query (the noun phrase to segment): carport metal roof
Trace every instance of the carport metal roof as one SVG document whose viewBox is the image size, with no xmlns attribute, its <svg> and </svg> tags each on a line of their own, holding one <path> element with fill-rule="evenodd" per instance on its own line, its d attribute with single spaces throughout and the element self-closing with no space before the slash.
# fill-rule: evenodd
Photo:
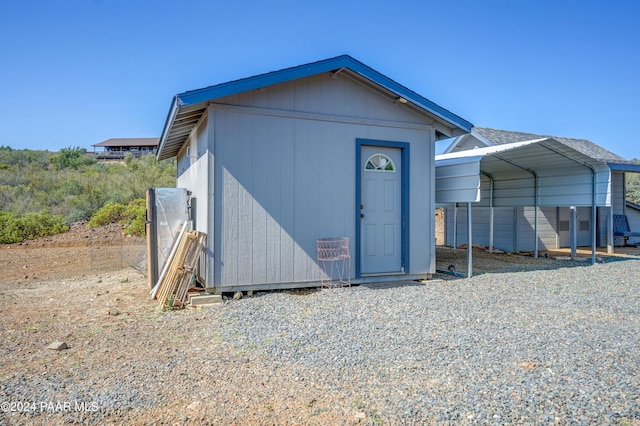
<svg viewBox="0 0 640 426">
<path fill-rule="evenodd" d="M 590 157 L 552 138 L 544 138 L 535 140 L 493 146 L 446 154 L 436 156 L 436 203 L 465 202 L 479 202 L 479 196 L 470 196 L 470 191 L 478 182 L 469 180 L 469 166 L 473 164 L 474 169 L 494 182 L 493 197 L 493 206 L 593 206 L 609 206 L 611 202 L 610 169 L 606 164 Z"/>
<path fill-rule="evenodd" d="M 595 159 L 553 138 L 541 138 L 537 139 L 456 152 L 436 156 L 436 203 L 468 203 L 468 246 L 472 246 L 470 203 L 482 202 L 480 189 L 481 175 L 488 177 L 491 186 L 488 207 L 506 207 L 535 206 L 535 256 L 538 256 L 538 207 L 547 206 L 592 206 L 592 223 L 595 223 L 596 206 L 611 206 L 611 184 L 610 169 L 606 163 Z M 595 262 L 595 238 L 596 226 L 592 228 L 592 262 Z M 471 275 L 471 255 L 469 255 L 468 265 L 469 275 Z"/>
</svg>

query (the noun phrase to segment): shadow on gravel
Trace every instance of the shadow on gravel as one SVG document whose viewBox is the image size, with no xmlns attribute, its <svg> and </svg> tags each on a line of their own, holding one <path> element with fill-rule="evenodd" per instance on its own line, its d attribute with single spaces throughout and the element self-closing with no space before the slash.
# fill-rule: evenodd
<svg viewBox="0 0 640 426">
<path fill-rule="evenodd" d="M 374 290 L 383 289 L 396 288 L 405 287 L 409 287 L 424 286 L 426 281 L 423 282 L 419 281 L 395 281 L 397 282 L 392 282 L 370 283 L 360 284 L 361 287 Z"/>
<path fill-rule="evenodd" d="M 523 272 L 541 270 L 553 270 L 565 268 L 586 267 L 591 266 L 591 257 L 583 255 L 576 260 L 572 260 L 568 254 L 562 253 L 541 253 L 540 257 L 535 258 L 531 255 L 504 253 L 489 253 L 483 250 L 474 249 L 472 256 L 473 276 L 489 273 L 504 273 Z M 440 271 L 448 271 L 452 265 L 456 272 L 466 278 L 467 273 L 467 249 L 455 249 L 444 247 L 438 247 L 436 251 L 436 269 Z M 597 263 L 605 263 L 640 260 L 640 257 L 625 255 L 610 255 L 598 253 L 596 257 Z M 442 279 L 460 279 L 448 274 L 437 274 Z"/>
</svg>

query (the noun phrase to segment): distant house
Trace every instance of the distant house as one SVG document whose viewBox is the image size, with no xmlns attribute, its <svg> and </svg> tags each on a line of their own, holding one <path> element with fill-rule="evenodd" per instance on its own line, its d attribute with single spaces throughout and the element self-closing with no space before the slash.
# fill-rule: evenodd
<svg viewBox="0 0 640 426">
<path fill-rule="evenodd" d="M 451 199 L 452 189 L 464 189 L 473 196 L 464 199 L 472 204 L 472 226 L 473 242 L 511 252 L 550 250 L 567 247 L 586 246 L 606 246 L 609 252 L 613 252 L 613 246 L 623 244 L 622 238 L 614 238 L 612 215 L 625 214 L 632 210 L 625 200 L 625 173 L 640 173 L 640 165 L 625 159 L 587 140 L 475 127 L 470 133 L 457 137 L 444 154 L 436 156 L 436 164 L 442 166 L 441 184 L 436 183 L 436 190 L 441 189 L 441 198 L 447 206 L 445 234 L 446 245 L 457 245 L 467 241 L 467 209 L 456 209 L 457 199 Z M 476 180 L 471 179 L 471 170 L 475 170 Z M 466 181 L 461 180 L 463 171 Z"/>
<path fill-rule="evenodd" d="M 157 150 L 159 142 L 159 138 L 111 138 L 99 143 L 92 145 L 94 148 L 94 154 L 98 160 L 123 160 L 126 153 L 130 153 L 137 157 L 147 154 L 155 154 Z M 102 148 L 102 151 L 96 151 L 96 148 Z"/>
<path fill-rule="evenodd" d="M 433 179 L 436 140 L 458 136 L 471 130 L 472 124 L 349 56 L 341 56 L 178 94 L 174 98 L 163 131 L 157 155 L 158 160 L 177 157 L 177 186 L 191 192 L 191 213 L 195 229 L 207 233 L 205 285 L 217 292 L 317 285 L 323 276 L 323 268 L 317 258 L 317 240 L 344 236 L 349 239 L 351 283 L 359 283 L 428 278 L 435 270 L 434 189 Z"/>
</svg>

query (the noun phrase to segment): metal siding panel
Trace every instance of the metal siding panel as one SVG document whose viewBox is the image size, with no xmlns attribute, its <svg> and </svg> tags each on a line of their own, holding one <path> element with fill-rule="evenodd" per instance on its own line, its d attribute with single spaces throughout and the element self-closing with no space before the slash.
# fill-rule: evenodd
<svg viewBox="0 0 640 426">
<path fill-rule="evenodd" d="M 501 207 L 499 208 L 494 208 L 494 247 L 503 251 L 510 252 L 515 251 L 514 240 L 514 207 Z"/>
<path fill-rule="evenodd" d="M 538 238 L 539 250 L 556 249 L 556 234 L 555 229 L 557 221 L 556 219 L 555 208 L 540 208 L 538 216 Z M 524 207 L 519 209 L 518 232 L 518 249 L 521 251 L 533 251 L 535 248 L 535 240 L 534 242 L 535 230 L 534 226 L 535 220 L 535 207 Z"/>
<path fill-rule="evenodd" d="M 611 186 L 612 198 L 613 214 L 624 214 L 625 212 L 624 179 L 624 173 L 618 172 L 611 172 Z"/>
<path fill-rule="evenodd" d="M 459 163 L 441 164 L 436 165 L 435 174 L 435 186 L 436 190 L 435 199 L 436 203 L 461 202 L 477 202 L 480 198 L 480 181 L 479 158 L 478 161 L 467 161 Z"/>
</svg>

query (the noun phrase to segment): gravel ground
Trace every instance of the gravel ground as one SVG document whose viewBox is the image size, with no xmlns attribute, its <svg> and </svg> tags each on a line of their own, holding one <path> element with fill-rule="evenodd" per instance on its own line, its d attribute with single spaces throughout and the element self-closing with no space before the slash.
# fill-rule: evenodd
<svg viewBox="0 0 640 426">
<path fill-rule="evenodd" d="M 640 424 L 640 360 L 639 343 L 640 309 L 639 260 L 627 260 L 593 266 L 518 273 L 486 274 L 468 280 L 434 281 L 424 285 L 414 283 L 388 288 L 361 287 L 323 291 L 301 296 L 280 293 L 268 294 L 228 305 L 224 315 L 229 325 L 223 337 L 246 348 L 256 348 L 268 359 L 286 367 L 287 373 L 320 385 L 330 393 L 339 393 L 347 398 L 335 409 L 344 413 L 361 406 L 370 420 L 393 424 L 458 423 L 502 424 L 509 423 L 552 424 L 557 422 L 576 424 Z"/>
<path fill-rule="evenodd" d="M 93 424 L 392 424 L 605 424 L 640 425 L 640 260 L 628 258 L 592 265 L 537 259 L 528 264 L 532 270 L 521 272 L 482 273 L 469 279 L 435 279 L 425 283 L 409 282 L 393 285 L 258 293 L 208 309 L 162 312 L 146 297 L 148 289 L 144 278 L 131 271 L 59 281 L 17 283 L 0 281 L 0 400 L 3 404 L 0 424 L 56 424 L 70 422 Z M 65 340 L 71 348 L 58 352 L 45 348 L 53 340 Z M 6 402 L 38 404 L 20 412 L 6 409 Z M 40 300 L 18 315 L 11 306 L 21 306 Z"/>
</svg>

